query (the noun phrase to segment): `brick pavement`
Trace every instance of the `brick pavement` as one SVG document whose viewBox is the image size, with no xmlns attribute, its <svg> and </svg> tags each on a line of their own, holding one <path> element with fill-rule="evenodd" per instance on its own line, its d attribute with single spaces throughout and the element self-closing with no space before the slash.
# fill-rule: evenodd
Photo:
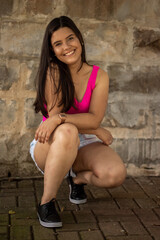
<svg viewBox="0 0 160 240">
<path fill-rule="evenodd" d="M 104 188 L 102 189 L 91 186 L 86 186 L 86 191 L 88 198 L 88 203 L 81 205 L 75 205 L 70 203 L 68 199 L 68 194 L 69 190 L 65 179 L 57 195 L 57 208 L 59 209 L 63 224 L 63 228 L 58 229 L 47 229 L 41 226 L 40 225 L 37 219 L 36 208 L 41 196 L 43 187 L 43 178 L 21 179 L 0 179 L 0 240 L 86 240 L 160 240 L 160 177 L 141 177 L 139 178 L 127 178 L 122 186 L 108 190 Z"/>
</svg>

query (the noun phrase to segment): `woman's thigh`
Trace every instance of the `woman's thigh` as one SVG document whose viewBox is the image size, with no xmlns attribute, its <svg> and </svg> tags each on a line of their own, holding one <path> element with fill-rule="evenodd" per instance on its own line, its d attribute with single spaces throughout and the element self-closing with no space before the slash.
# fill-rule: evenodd
<svg viewBox="0 0 160 240">
<path fill-rule="evenodd" d="M 91 171 L 97 176 L 104 176 L 109 173 L 124 175 L 125 177 L 126 172 L 124 164 L 122 160 L 119 156 L 111 147 L 107 146 L 102 143 L 98 142 L 96 142 L 85 146 L 80 149 L 79 149 L 77 157 L 73 165 L 73 169 L 76 173 L 84 171 Z"/>
<path fill-rule="evenodd" d="M 37 142 L 35 146 L 34 153 L 34 157 L 37 164 L 40 169 L 44 172 L 46 158 L 47 158 L 48 153 L 50 146 L 50 144 L 48 143 L 43 143 L 45 144 L 38 142 Z"/>
</svg>

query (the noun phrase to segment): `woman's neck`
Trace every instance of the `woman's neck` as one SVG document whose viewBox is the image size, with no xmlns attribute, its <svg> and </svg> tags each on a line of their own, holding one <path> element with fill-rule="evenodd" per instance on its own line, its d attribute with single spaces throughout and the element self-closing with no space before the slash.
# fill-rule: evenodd
<svg viewBox="0 0 160 240">
<path fill-rule="evenodd" d="M 80 73 L 83 68 L 85 64 L 86 63 L 82 63 L 81 61 L 77 62 L 75 64 L 69 65 L 68 66 L 70 70 L 71 75 L 74 76 Z"/>
</svg>

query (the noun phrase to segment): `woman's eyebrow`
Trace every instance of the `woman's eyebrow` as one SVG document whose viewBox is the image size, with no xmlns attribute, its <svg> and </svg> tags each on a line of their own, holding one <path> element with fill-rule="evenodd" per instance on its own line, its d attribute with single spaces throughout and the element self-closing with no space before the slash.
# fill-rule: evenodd
<svg viewBox="0 0 160 240">
<path fill-rule="evenodd" d="M 52 43 L 54 45 L 62 41 L 60 40 L 57 41 Z M 70 35 L 66 37 L 66 39 L 72 36 L 74 36 L 73 32 L 71 35 L 70 33 Z"/>
</svg>

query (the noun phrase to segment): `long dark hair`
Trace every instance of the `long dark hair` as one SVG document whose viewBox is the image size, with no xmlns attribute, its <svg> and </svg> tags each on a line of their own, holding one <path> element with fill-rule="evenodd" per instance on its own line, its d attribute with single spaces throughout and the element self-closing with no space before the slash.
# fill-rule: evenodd
<svg viewBox="0 0 160 240">
<path fill-rule="evenodd" d="M 61 16 L 61 17 L 53 19 L 48 25 L 46 29 L 43 41 L 41 52 L 40 62 L 36 80 L 37 91 L 37 95 L 34 104 L 35 111 L 37 114 L 40 110 L 45 117 L 48 117 L 47 109 L 45 107 L 46 103 L 45 94 L 45 87 L 47 71 L 49 68 L 49 72 L 52 73 L 52 78 L 54 86 L 55 91 L 54 93 L 58 95 L 61 92 L 62 97 L 58 104 L 58 107 L 63 106 L 62 112 L 68 111 L 71 106 L 74 106 L 74 94 L 75 90 L 70 71 L 67 65 L 59 60 L 55 55 L 53 49 L 51 45 L 51 37 L 53 33 L 57 30 L 61 28 L 66 27 L 70 28 L 75 34 L 79 40 L 81 44 L 82 48 L 82 52 L 81 57 L 82 63 L 86 62 L 85 49 L 83 38 L 81 33 L 73 21 L 69 18 L 65 16 Z M 55 71 L 53 66 L 57 66 L 59 73 L 59 80 L 58 87 L 55 83 L 54 73 Z M 51 109 L 55 106 L 55 102 Z"/>
</svg>

